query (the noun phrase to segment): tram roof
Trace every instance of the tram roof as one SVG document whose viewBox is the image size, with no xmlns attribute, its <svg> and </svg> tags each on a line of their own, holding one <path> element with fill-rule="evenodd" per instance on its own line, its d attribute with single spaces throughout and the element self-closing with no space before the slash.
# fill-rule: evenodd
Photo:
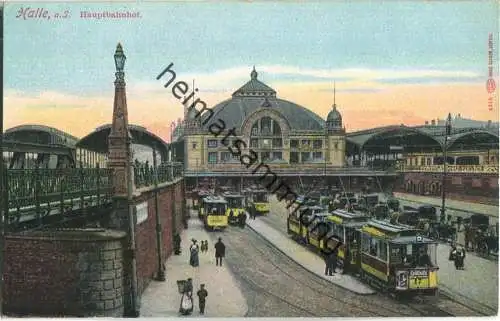
<svg viewBox="0 0 500 321">
<path fill-rule="evenodd" d="M 318 209 L 319 210 L 323 210 L 324 208 L 318 205 L 307 205 L 300 207 L 303 209 L 309 209 L 314 210 Z"/>
<path fill-rule="evenodd" d="M 208 196 L 204 198 L 204 202 L 207 203 L 221 204 L 225 204 L 227 203 L 225 199 L 221 197 L 215 196 Z"/>
<path fill-rule="evenodd" d="M 230 192 L 225 192 L 221 195 L 223 195 L 223 197 L 228 198 L 244 198 L 244 196 L 238 193 Z"/>
<path fill-rule="evenodd" d="M 438 242 L 432 239 L 422 236 L 402 236 L 394 238 L 390 241 L 391 243 L 402 244 L 437 244 Z"/>
<path fill-rule="evenodd" d="M 352 219 L 367 218 L 371 218 L 367 214 L 358 212 L 356 213 L 349 212 L 345 210 L 339 209 L 336 210 L 331 213 L 344 219 Z"/>
<path fill-rule="evenodd" d="M 350 227 L 361 227 L 366 224 L 367 221 L 370 220 L 370 217 L 364 214 L 360 213 L 351 213 L 344 210 L 335 210 L 329 215 L 328 220 L 337 224 L 344 225 Z"/>
<path fill-rule="evenodd" d="M 392 224 L 388 222 L 380 220 L 373 219 L 368 222 L 368 226 L 369 225 L 383 231 L 386 231 L 392 233 L 399 233 L 409 231 L 418 231 L 418 230 L 410 226 L 399 224 Z"/>
</svg>

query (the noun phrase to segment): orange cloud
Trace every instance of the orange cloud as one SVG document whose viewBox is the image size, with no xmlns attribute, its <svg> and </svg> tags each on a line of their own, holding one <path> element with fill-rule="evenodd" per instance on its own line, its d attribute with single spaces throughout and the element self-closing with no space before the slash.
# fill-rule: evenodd
<svg viewBox="0 0 500 321">
<path fill-rule="evenodd" d="M 368 82 L 337 84 L 336 102 L 348 131 L 395 124 L 417 125 L 438 117 L 444 117 L 448 112 L 459 113 L 464 117 L 473 119 L 498 121 L 498 110 L 488 111 L 487 94 L 483 85 L 471 84 L 398 85 L 380 85 Z M 79 97 L 66 95 L 59 93 L 45 93 L 36 97 L 30 97 L 21 93 L 7 91 L 4 99 L 5 113 L 5 127 L 9 128 L 17 125 L 31 123 L 43 124 L 54 127 L 81 138 L 103 124 L 111 122 L 114 92 L 111 87 L 109 97 Z M 130 87 L 127 93 L 130 123 L 144 126 L 167 141 L 170 137 L 170 123 L 183 116 L 183 109 L 180 101 L 173 97 L 170 90 L 155 90 L 160 84 L 154 83 L 151 90 Z M 278 83 L 273 86 L 278 93 L 278 97 L 295 102 L 308 108 L 325 118 L 331 108 L 333 101 L 332 83 L 306 83 L 300 84 Z M 215 92 L 203 93 L 201 89 L 200 97 L 210 106 L 230 97 L 232 91 L 225 93 Z M 349 91 L 357 88 L 368 89 L 367 91 Z"/>
</svg>

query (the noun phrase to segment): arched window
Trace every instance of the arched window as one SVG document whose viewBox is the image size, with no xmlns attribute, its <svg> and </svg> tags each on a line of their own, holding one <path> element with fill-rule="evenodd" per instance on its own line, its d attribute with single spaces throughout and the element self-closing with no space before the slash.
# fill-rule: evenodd
<svg viewBox="0 0 500 321">
<path fill-rule="evenodd" d="M 261 157 L 271 161 L 276 160 L 282 160 L 283 154 L 281 150 L 283 146 L 282 130 L 278 122 L 267 116 L 265 116 L 256 121 L 252 126 L 251 132 L 250 145 L 252 149 L 260 151 Z"/>
</svg>

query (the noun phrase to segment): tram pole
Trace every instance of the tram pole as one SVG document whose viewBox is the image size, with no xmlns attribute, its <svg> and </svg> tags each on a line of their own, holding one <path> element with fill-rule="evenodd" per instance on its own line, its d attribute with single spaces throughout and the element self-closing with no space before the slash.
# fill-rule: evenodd
<svg viewBox="0 0 500 321">
<path fill-rule="evenodd" d="M 446 219 L 446 214 L 445 216 L 446 206 L 445 208 L 446 200 L 446 188 L 447 166 L 447 151 L 448 137 L 451 133 L 451 113 L 449 113 L 446 122 L 445 137 L 443 149 L 443 164 L 442 187 L 442 196 L 441 217 L 441 221 L 447 220 Z"/>
<path fill-rule="evenodd" d="M 158 268 L 157 272 L 156 281 L 165 281 L 166 279 L 165 275 L 165 271 L 163 267 L 162 252 L 162 230 L 161 219 L 159 211 L 158 185 L 158 174 L 157 161 L 156 146 L 153 146 L 153 159 L 154 181 L 154 185 L 155 193 L 154 191 L 155 210 L 156 232 L 157 252 Z"/>
</svg>

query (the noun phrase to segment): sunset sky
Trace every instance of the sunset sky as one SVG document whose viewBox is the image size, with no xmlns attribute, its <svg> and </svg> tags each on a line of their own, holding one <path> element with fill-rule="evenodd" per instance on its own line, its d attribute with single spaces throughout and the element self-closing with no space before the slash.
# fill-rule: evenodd
<svg viewBox="0 0 500 321">
<path fill-rule="evenodd" d="M 473 119 L 498 121 L 498 108 L 488 111 L 486 84 L 488 77 L 488 33 L 494 34 L 495 75 L 497 80 L 498 6 L 496 1 L 424 2 L 411 1 L 391 2 L 353 2 L 325 1 L 303 4 L 296 2 L 219 3 L 189 2 L 156 3 L 141 1 L 129 5 L 100 3 L 87 4 L 33 3 L 9 3 L 5 4 L 4 87 L 5 128 L 27 123 L 46 124 L 82 138 L 102 124 L 111 122 L 113 98 L 114 65 L 113 54 L 118 42 L 122 43 L 127 59 L 125 68 L 130 123 L 141 125 L 169 141 L 170 123 L 183 115 L 182 104 L 155 77 L 173 61 L 178 80 L 191 84 L 194 78 L 199 97 L 212 106 L 228 97 L 249 79 L 254 64 L 261 80 L 276 90 L 278 97 L 303 105 L 325 118 L 333 102 L 333 82 L 336 81 L 336 101 L 348 131 L 401 123 L 409 125 L 423 124 L 425 120 L 442 118 L 449 112 Z M 121 19 L 82 19 L 80 11 L 95 12 L 138 11 L 141 18 Z M 20 8 L 46 8 L 50 14 L 69 12 L 66 19 L 38 19 L 17 17 Z"/>
</svg>

